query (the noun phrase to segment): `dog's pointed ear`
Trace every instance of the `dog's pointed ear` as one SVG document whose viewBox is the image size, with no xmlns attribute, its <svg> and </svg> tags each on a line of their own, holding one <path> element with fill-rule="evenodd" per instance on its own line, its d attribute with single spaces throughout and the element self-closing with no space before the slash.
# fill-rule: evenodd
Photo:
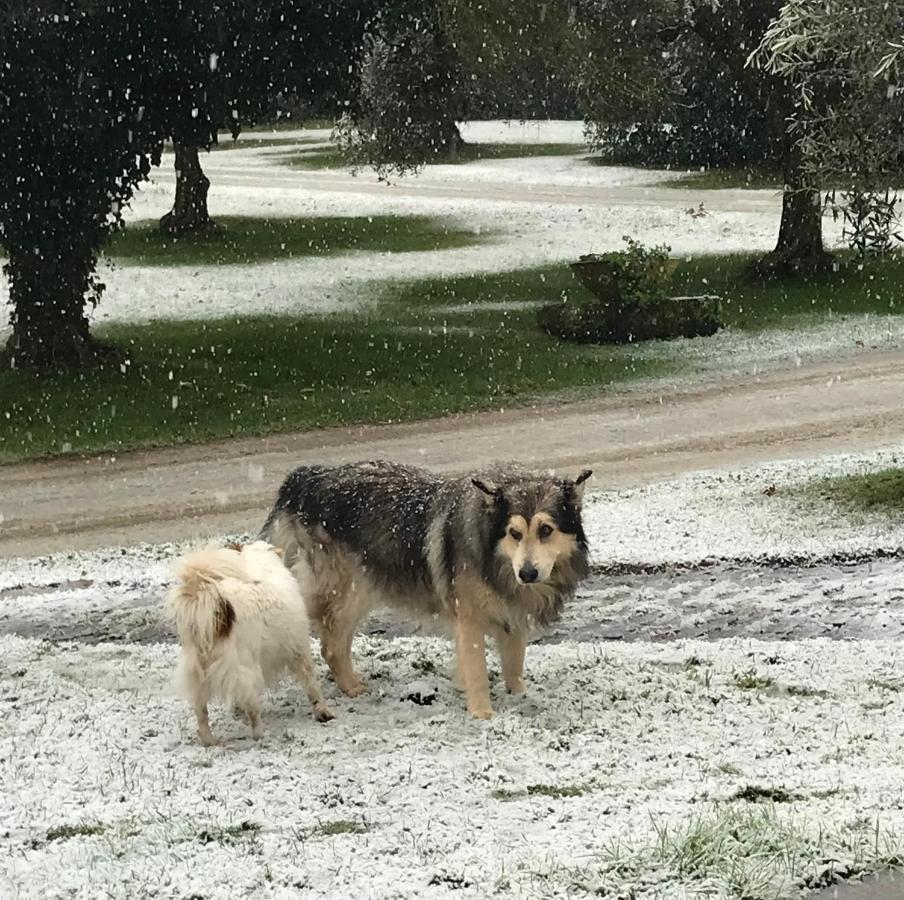
<svg viewBox="0 0 904 900">
<path fill-rule="evenodd" d="M 585 490 L 586 483 L 592 474 L 592 470 L 584 468 L 573 482 L 575 495 L 579 502 L 582 498 Z"/>
<path fill-rule="evenodd" d="M 480 491 L 497 502 L 502 499 L 502 490 L 494 484 L 485 482 L 477 478 L 472 478 L 471 481 L 474 486 Z"/>
</svg>

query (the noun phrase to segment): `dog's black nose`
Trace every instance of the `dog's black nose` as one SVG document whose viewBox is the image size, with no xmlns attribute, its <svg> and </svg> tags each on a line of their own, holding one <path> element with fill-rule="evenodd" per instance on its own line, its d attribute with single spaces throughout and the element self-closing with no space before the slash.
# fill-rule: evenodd
<svg viewBox="0 0 904 900">
<path fill-rule="evenodd" d="M 532 565 L 526 564 L 520 568 L 519 574 L 520 580 L 524 583 L 533 583 L 537 581 L 538 577 L 538 570 Z"/>
</svg>

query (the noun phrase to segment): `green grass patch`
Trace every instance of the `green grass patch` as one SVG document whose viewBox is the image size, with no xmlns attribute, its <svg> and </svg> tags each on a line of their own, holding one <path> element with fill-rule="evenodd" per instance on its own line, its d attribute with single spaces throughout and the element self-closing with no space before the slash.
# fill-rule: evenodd
<svg viewBox="0 0 904 900">
<path fill-rule="evenodd" d="M 243 129 L 242 134 L 273 131 L 290 131 L 304 129 L 332 129 L 335 124 L 335 119 L 324 117 L 312 117 L 303 119 L 281 118 L 275 122 L 269 123 L 262 123 Z M 221 132 L 219 136 L 221 140 L 232 137 L 228 132 Z"/>
<path fill-rule="evenodd" d="M 782 788 L 748 785 L 734 793 L 729 800 L 753 803 L 760 802 L 783 803 L 789 803 L 804 799 L 801 795 L 792 793 Z"/>
<path fill-rule="evenodd" d="M 840 257 L 840 271 L 817 279 L 793 279 L 781 282 L 753 282 L 747 276 L 747 270 L 754 257 L 748 253 L 682 258 L 672 281 L 671 292 L 676 295 L 714 293 L 723 297 L 723 321 L 728 328 L 753 332 L 776 328 L 794 328 L 849 315 L 878 314 L 904 314 L 904 255 L 894 255 L 862 265 L 849 256 Z M 563 298 L 578 301 L 590 300 L 591 294 L 577 282 L 566 264 L 503 273 L 497 276 L 479 276 L 425 280 L 398 285 L 391 294 L 398 302 L 412 307 L 425 304 L 477 308 L 488 303 L 548 303 Z"/>
<path fill-rule="evenodd" d="M 495 800 L 508 801 L 522 799 L 529 796 L 537 796 L 555 799 L 571 798 L 584 795 L 593 789 L 593 785 L 587 784 L 554 785 L 544 784 L 531 784 L 522 789 L 496 788 L 490 793 Z"/>
<path fill-rule="evenodd" d="M 53 827 L 48 830 L 45 838 L 47 842 L 62 841 L 81 836 L 93 836 L 101 834 L 106 830 L 106 826 L 97 822 L 83 823 L 71 825 L 62 825 Z"/>
<path fill-rule="evenodd" d="M 691 170 L 681 177 L 660 182 L 660 186 L 674 188 L 725 189 L 769 189 L 780 190 L 783 185 L 783 177 L 779 171 L 754 167 L 738 167 L 736 168 L 713 168 L 697 171 Z"/>
<path fill-rule="evenodd" d="M 746 671 L 734 673 L 732 679 L 735 686 L 740 689 L 746 691 L 765 690 L 770 688 L 774 685 L 774 681 L 771 677 L 759 675 L 755 670 L 751 669 Z"/>
<path fill-rule="evenodd" d="M 134 223 L 114 236 L 105 252 L 108 256 L 123 264 L 171 266 L 231 264 L 249 264 L 354 251 L 401 252 L 436 250 L 468 246 L 479 242 L 482 238 L 473 231 L 462 229 L 442 220 L 419 216 L 404 217 L 384 215 L 361 217 L 272 218 L 237 217 L 218 217 L 218 228 L 210 234 L 173 238 L 160 231 L 155 220 Z"/>
<path fill-rule="evenodd" d="M 203 829 L 198 832 L 196 839 L 203 844 L 217 843 L 231 845 L 257 836 L 261 830 L 261 825 L 247 820 L 233 825 L 212 827 L 208 829 Z"/>
<path fill-rule="evenodd" d="M 859 512 L 870 511 L 897 513 L 904 511 L 904 468 L 890 468 L 881 471 L 821 479 L 811 482 L 800 489 L 807 499 L 831 503 L 849 510 Z"/>
<path fill-rule="evenodd" d="M 877 314 L 904 314 L 904 256 L 898 254 L 863 265 L 845 253 L 839 257 L 839 271 L 814 279 L 793 279 L 781 282 L 755 282 L 748 279 L 745 273 L 754 256 L 741 254 L 718 256 L 703 256 L 681 262 L 673 278 L 672 289 L 675 294 L 715 293 L 723 298 L 722 317 L 726 326 L 747 331 L 794 327 L 848 315 Z"/>
<path fill-rule="evenodd" d="M 281 148 L 296 148 L 301 145 L 325 145 L 321 137 L 258 137 L 253 134 L 243 134 L 238 140 L 234 140 L 229 136 L 220 139 L 218 143 L 211 147 L 210 152 L 229 151 L 239 149 L 248 149 L 276 147 Z M 204 164 L 204 156 L 201 157 L 202 167 Z"/>
<path fill-rule="evenodd" d="M 821 824 L 810 826 L 804 818 L 796 820 L 778 811 L 779 807 L 759 804 L 751 806 L 730 806 L 719 808 L 683 826 L 658 826 L 656 843 L 645 852 L 625 861 L 614 859 L 612 863 L 633 866 L 647 874 L 653 869 L 664 879 L 673 879 L 684 885 L 701 886 L 709 894 L 745 900 L 798 896 L 805 890 L 814 890 L 871 871 L 899 864 L 900 845 L 894 836 L 869 823 L 861 830 L 847 826 L 838 829 Z"/>
<path fill-rule="evenodd" d="M 533 143 L 521 144 L 487 143 L 483 144 L 472 143 L 464 145 L 455 158 L 439 156 L 429 164 L 458 165 L 487 160 L 497 160 L 546 156 L 575 156 L 584 152 L 582 145 L 550 143 Z M 284 164 L 297 168 L 309 169 L 348 168 L 348 164 L 336 146 L 331 145 L 321 150 L 313 150 L 300 153 L 287 154 L 282 160 Z"/>
<path fill-rule="evenodd" d="M 364 823 L 352 820 L 332 820 L 334 821 L 321 822 L 307 830 L 307 836 L 312 837 L 325 837 L 346 834 L 362 834 L 367 833 L 369 829 Z"/>
</svg>

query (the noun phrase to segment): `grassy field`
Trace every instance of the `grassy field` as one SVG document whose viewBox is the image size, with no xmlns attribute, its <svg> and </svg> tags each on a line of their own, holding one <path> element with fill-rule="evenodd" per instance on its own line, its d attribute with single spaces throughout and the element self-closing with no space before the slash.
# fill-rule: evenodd
<svg viewBox="0 0 904 900">
<path fill-rule="evenodd" d="M 486 239 L 469 230 L 455 228 L 446 221 L 422 216 L 384 216 L 292 218 L 217 217 L 218 230 L 210 235 L 173 238 L 160 232 L 156 221 L 138 221 L 115 235 L 107 251 L 108 256 L 123 264 L 168 266 L 224 264 L 249 264 L 359 250 L 382 252 L 399 252 L 437 250 L 468 246 Z"/>
<path fill-rule="evenodd" d="M 700 171 L 689 171 L 682 177 L 661 182 L 660 186 L 675 188 L 728 189 L 746 188 L 751 189 L 770 189 L 781 190 L 783 183 L 782 175 L 774 170 L 758 168 L 713 168 Z"/>
<path fill-rule="evenodd" d="M 828 502 L 851 512 L 871 512 L 897 514 L 904 512 L 904 468 L 890 468 L 881 471 L 816 480 L 805 486 L 802 492 L 804 499 L 811 501 Z"/>
<path fill-rule="evenodd" d="M 585 396 L 642 378 L 678 373 L 680 364 L 657 343 L 617 347 L 580 346 L 558 342 L 539 331 L 535 321 L 535 304 L 584 295 L 566 265 L 496 275 L 431 279 L 393 284 L 380 295 L 375 312 L 353 316 L 281 318 L 231 318 L 227 321 L 175 322 L 101 327 L 97 334 L 127 351 L 129 365 L 68 378 L 0 373 L 0 460 L 9 461 L 64 452 L 93 452 L 361 422 L 397 421 L 453 412 Z M 746 257 L 709 257 L 683 263 L 676 275 L 676 291 L 724 293 L 727 322 L 732 328 L 749 331 L 814 324 L 845 314 L 898 312 L 904 288 L 904 262 L 897 257 L 861 270 L 853 265 L 818 284 L 753 285 L 742 280 Z"/>
<path fill-rule="evenodd" d="M 513 405 L 593 385 L 607 385 L 657 372 L 636 348 L 597 349 L 561 346 L 537 330 L 529 310 L 507 316 L 496 314 L 476 315 L 468 326 L 443 325 L 440 317 L 291 319 L 261 318 L 208 322 L 174 322 L 97 329 L 101 337 L 127 349 L 129 364 L 121 369 L 89 372 L 73 380 L 60 377 L 33 378 L 11 373 L 0 374 L 0 461 L 64 452 L 110 450 L 368 421 L 396 421 L 471 409 Z"/>
<path fill-rule="evenodd" d="M 465 145 L 454 159 L 439 156 L 433 163 L 437 164 L 456 165 L 485 160 L 497 160 L 543 156 L 573 156 L 582 152 L 581 146 L 572 144 L 541 143 L 521 144 L 490 143 L 482 144 L 471 143 Z M 280 160 L 285 164 L 298 168 L 311 169 L 346 168 L 348 164 L 344 160 L 338 149 L 331 145 L 324 145 L 323 149 L 312 150 L 300 153 L 287 154 Z"/>
</svg>

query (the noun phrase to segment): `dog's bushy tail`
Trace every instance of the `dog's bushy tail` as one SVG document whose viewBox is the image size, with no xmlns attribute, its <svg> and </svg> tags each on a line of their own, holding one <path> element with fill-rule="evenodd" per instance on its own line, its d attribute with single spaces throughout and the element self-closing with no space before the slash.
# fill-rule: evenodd
<svg viewBox="0 0 904 900">
<path fill-rule="evenodd" d="M 173 623 L 183 645 L 191 644 L 201 654 L 209 653 L 217 640 L 225 639 L 230 634 L 236 618 L 235 608 L 221 593 L 219 587 L 224 579 L 233 579 L 244 582 L 248 579 L 240 553 L 228 548 L 205 548 L 186 555 L 177 566 L 176 575 L 178 582 L 168 594 L 165 610 L 167 618 Z"/>
</svg>

